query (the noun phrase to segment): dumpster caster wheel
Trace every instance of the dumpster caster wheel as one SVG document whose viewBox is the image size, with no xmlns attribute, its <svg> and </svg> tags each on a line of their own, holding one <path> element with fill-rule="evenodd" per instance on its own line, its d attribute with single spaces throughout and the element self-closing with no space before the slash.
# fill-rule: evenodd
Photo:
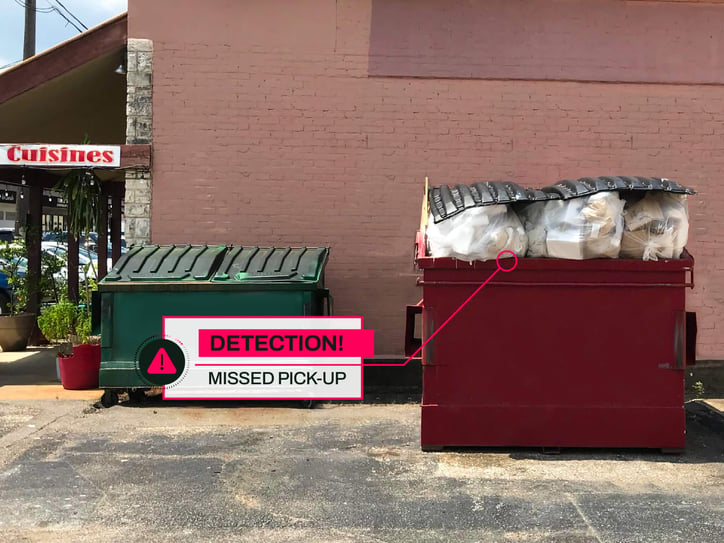
<svg viewBox="0 0 724 543">
<path fill-rule="evenodd" d="M 680 455 L 684 453 L 685 452 L 684 448 L 662 448 L 661 451 L 662 454 L 671 455 Z"/>
<path fill-rule="evenodd" d="M 299 403 L 300 407 L 306 409 L 313 409 L 316 404 L 317 403 L 313 400 L 301 400 Z"/>
<path fill-rule="evenodd" d="M 128 392 L 129 400 L 134 403 L 141 403 L 147 399 L 146 395 L 145 390 L 141 389 L 129 389 Z"/>
<path fill-rule="evenodd" d="M 440 452 L 444 450 L 444 446 L 440 445 L 422 445 L 420 449 L 424 452 Z"/>
<path fill-rule="evenodd" d="M 111 390 L 106 390 L 100 400 L 101 404 L 104 408 L 110 408 L 118 403 L 118 395 L 115 391 Z"/>
</svg>

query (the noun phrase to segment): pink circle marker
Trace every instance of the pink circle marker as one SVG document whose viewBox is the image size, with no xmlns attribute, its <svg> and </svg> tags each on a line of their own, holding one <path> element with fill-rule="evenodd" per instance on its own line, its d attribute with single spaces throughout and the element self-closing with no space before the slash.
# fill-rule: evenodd
<svg viewBox="0 0 724 543">
<path fill-rule="evenodd" d="M 499 270 L 505 272 L 509 272 L 513 270 L 517 267 L 518 259 L 514 252 L 509 250 L 504 250 L 499 253 L 496 258 L 496 263 Z M 509 253 L 513 258 L 507 261 L 512 262 L 512 266 L 505 268 L 501 263 L 501 256 L 505 254 L 505 253 Z"/>
</svg>

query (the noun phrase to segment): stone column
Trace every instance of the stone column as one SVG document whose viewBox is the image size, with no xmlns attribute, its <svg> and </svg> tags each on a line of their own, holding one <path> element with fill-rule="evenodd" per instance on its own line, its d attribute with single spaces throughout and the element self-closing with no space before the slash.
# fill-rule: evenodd
<svg viewBox="0 0 724 543">
<path fill-rule="evenodd" d="M 127 43 L 127 119 L 126 140 L 128 144 L 152 144 L 152 72 L 153 44 L 151 40 L 128 38 Z M 151 211 L 151 187 L 152 179 L 151 172 L 143 172 L 129 169 L 126 173 L 125 208 L 125 238 L 128 246 L 149 243 L 151 239 L 150 225 Z"/>
</svg>

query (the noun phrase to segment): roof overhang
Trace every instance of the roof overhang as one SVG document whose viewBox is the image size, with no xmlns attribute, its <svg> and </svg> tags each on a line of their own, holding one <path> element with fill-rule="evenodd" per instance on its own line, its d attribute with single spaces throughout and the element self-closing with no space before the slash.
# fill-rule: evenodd
<svg viewBox="0 0 724 543">
<path fill-rule="evenodd" d="M 125 144 L 126 76 L 115 71 L 117 67 L 125 62 L 127 37 L 127 14 L 124 13 L 50 49 L 28 59 L 10 69 L 0 73 L 0 141 L 24 143 L 81 143 L 86 134 L 94 144 Z"/>
</svg>

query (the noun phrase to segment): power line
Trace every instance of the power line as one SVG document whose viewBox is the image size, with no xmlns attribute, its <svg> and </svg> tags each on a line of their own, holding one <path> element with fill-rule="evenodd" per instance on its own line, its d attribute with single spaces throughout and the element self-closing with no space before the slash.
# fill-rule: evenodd
<svg viewBox="0 0 724 543">
<path fill-rule="evenodd" d="M 12 66 L 20 62 L 21 62 L 21 60 L 18 60 L 14 61 L 2 66 L 0 66 L 0 70 L 3 70 Z"/>
<path fill-rule="evenodd" d="M 64 14 L 61 10 L 54 6 L 52 6 L 52 9 L 64 19 L 80 33 L 84 32 L 83 31 L 82 29 Z"/>
<path fill-rule="evenodd" d="M 50 0 L 47 0 L 50 5 L 46 8 L 35 8 L 33 12 L 46 14 L 55 12 L 64 19 L 80 33 L 89 28 L 79 19 L 63 4 L 58 0 L 56 0 L 61 7 L 74 19 L 80 24 L 81 28 L 56 6 L 50 3 Z M 24 0 L 14 0 L 16 4 L 26 9 L 29 8 Z"/>
<path fill-rule="evenodd" d="M 38 13 L 51 13 L 56 10 L 53 6 L 46 8 L 39 9 L 41 8 L 35 8 L 32 10 Z M 25 9 L 29 8 L 28 7 L 27 5 L 24 1 L 20 0 L 14 0 L 16 4 L 17 4 Z"/>
<path fill-rule="evenodd" d="M 88 27 L 77 17 L 59 0 L 53 0 L 64 10 L 74 19 L 86 30 L 88 30 Z M 49 3 L 50 5 L 50 0 L 47 0 Z"/>
</svg>

